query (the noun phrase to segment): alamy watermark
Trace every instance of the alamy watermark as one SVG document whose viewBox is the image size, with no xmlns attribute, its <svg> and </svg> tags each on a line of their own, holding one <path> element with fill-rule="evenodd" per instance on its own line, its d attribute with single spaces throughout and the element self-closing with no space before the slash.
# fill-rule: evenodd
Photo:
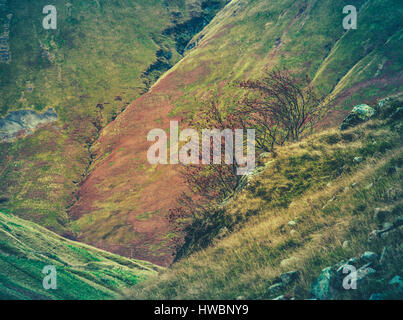
<svg viewBox="0 0 403 320">
<path fill-rule="evenodd" d="M 255 168 L 255 129 L 250 129 L 246 130 L 246 138 L 244 135 L 245 131 L 241 129 L 232 130 L 228 129 L 221 130 L 217 129 L 204 129 L 201 133 L 201 139 L 198 131 L 194 129 L 186 129 L 180 132 L 179 129 L 178 121 L 170 121 L 169 156 L 168 158 L 168 134 L 162 129 L 153 129 L 148 133 L 147 140 L 151 142 L 155 142 L 149 149 L 147 153 L 147 158 L 150 164 L 176 164 L 181 163 L 185 165 L 199 165 L 218 164 L 237 165 L 237 175 L 244 175 L 252 172 Z M 246 156 L 244 153 L 246 146 Z M 183 146 L 179 147 L 180 143 Z M 223 147 L 223 141 L 225 142 Z"/>
<path fill-rule="evenodd" d="M 43 268 L 42 273 L 46 275 L 43 279 L 43 282 L 42 282 L 44 290 L 51 290 L 49 289 L 56 290 L 57 288 L 57 274 L 56 267 L 52 265 L 48 265 Z"/>
<path fill-rule="evenodd" d="M 345 290 L 349 290 L 351 289 L 356 290 L 357 288 L 357 270 L 354 266 L 350 265 L 345 265 L 343 268 L 343 274 L 348 274 L 343 280 L 343 284 L 342 282 L 343 287 Z"/>
<path fill-rule="evenodd" d="M 353 29 L 353 30 L 357 29 L 357 10 L 355 6 L 351 5 L 348 5 L 343 8 L 343 13 L 348 15 L 343 19 L 343 27 L 346 31 L 347 30 Z"/>
<path fill-rule="evenodd" d="M 47 30 L 56 30 L 57 28 L 57 10 L 55 6 L 53 5 L 46 5 L 43 9 L 43 14 L 46 14 L 46 16 L 43 20 L 42 24 L 44 29 Z"/>
</svg>

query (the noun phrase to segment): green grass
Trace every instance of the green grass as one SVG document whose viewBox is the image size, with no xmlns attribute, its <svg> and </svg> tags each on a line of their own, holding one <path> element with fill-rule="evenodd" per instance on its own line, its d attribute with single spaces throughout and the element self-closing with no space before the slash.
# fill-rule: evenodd
<svg viewBox="0 0 403 320">
<path fill-rule="evenodd" d="M 0 299 L 114 299 L 123 289 L 133 286 L 159 271 L 160 268 L 147 262 L 127 259 L 89 246 L 65 239 L 41 227 L 34 223 L 23 220 L 1 210 L 0 217 Z M 48 265 L 56 266 L 57 276 L 57 290 L 45 290 L 42 285 L 43 278 L 42 269 Z"/>
</svg>

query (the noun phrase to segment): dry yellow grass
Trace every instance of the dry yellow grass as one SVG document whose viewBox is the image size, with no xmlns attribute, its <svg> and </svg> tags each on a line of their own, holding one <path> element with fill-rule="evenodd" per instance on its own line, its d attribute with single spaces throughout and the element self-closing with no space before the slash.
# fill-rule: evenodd
<svg viewBox="0 0 403 320">
<path fill-rule="evenodd" d="M 235 299 L 239 297 L 250 299 L 266 299 L 274 297 L 267 294 L 267 289 L 284 272 L 298 270 L 301 276 L 296 284 L 286 289 L 285 293 L 298 299 L 309 298 L 310 285 L 323 268 L 358 255 L 368 250 L 380 252 L 385 242 L 368 243 L 368 233 L 380 226 L 373 216 L 374 208 L 387 205 L 395 209 L 390 219 L 397 215 L 402 206 L 401 196 L 402 192 L 401 173 L 402 151 L 400 135 L 381 121 L 377 120 L 341 133 L 337 130 L 331 130 L 313 136 L 305 141 L 282 148 L 275 159 L 264 159 L 263 162 L 272 161 L 263 172 L 252 180 L 247 187 L 225 206 L 225 214 L 244 218 L 243 222 L 235 225 L 227 237 L 213 239 L 210 246 L 181 260 L 159 275 L 126 292 L 127 298 L 176 299 Z M 303 174 L 301 168 L 309 168 L 313 164 L 327 169 L 327 161 L 331 161 L 335 154 L 341 154 L 341 158 L 349 169 L 337 177 L 325 175 L 326 170 L 312 171 L 321 175 L 310 177 L 313 182 L 303 191 L 289 187 L 267 200 L 265 192 L 259 195 L 258 189 L 263 187 L 268 190 L 284 183 L 299 183 L 292 171 L 298 176 Z M 310 157 L 300 165 L 290 166 L 290 159 L 304 159 L 307 153 Z M 289 192 L 294 193 L 286 204 L 277 201 L 276 197 L 288 196 Z M 364 157 L 361 163 L 354 164 L 354 155 Z M 379 149 L 371 146 L 387 142 L 387 147 Z M 391 166 L 399 167 L 395 173 L 387 174 Z M 343 241 L 349 241 L 349 246 L 343 248 Z M 287 224 L 294 220 L 297 224 L 292 227 Z M 285 172 L 277 167 L 287 165 Z M 394 272 L 396 265 L 389 271 Z M 336 167 L 341 164 L 336 161 Z"/>
</svg>

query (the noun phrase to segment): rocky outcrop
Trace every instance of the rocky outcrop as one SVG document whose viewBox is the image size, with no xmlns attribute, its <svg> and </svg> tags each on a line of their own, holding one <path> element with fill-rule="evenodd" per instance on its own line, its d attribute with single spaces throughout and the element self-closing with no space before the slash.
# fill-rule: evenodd
<svg viewBox="0 0 403 320">
<path fill-rule="evenodd" d="M 361 256 L 352 258 L 346 262 L 342 261 L 332 266 L 323 269 L 316 280 L 311 285 L 311 294 L 314 300 L 336 300 L 345 298 L 352 294 L 361 299 L 379 300 L 392 299 L 403 299 L 403 282 L 400 274 L 395 275 L 396 266 L 399 262 L 403 253 L 402 247 L 399 242 L 392 246 L 385 246 L 380 254 L 369 251 L 364 252 Z M 382 229 L 372 231 L 368 239 L 369 243 L 381 239 L 385 240 L 393 236 L 400 240 L 403 229 L 403 217 L 398 217 L 392 222 L 385 222 Z M 392 210 L 389 208 L 376 208 L 374 214 L 376 219 L 380 221 L 386 220 L 391 214 Z M 377 292 L 373 292 L 374 285 L 375 283 Z"/>
<path fill-rule="evenodd" d="M 49 108 L 46 112 L 42 113 L 38 113 L 32 110 L 22 110 L 10 112 L 9 115 L 4 118 L 0 118 L 0 142 L 8 142 L 16 138 L 21 135 L 31 134 L 35 129 L 42 125 L 56 121 L 57 121 L 58 117 L 56 113 L 53 108 Z"/>
<path fill-rule="evenodd" d="M 400 300 L 403 296 L 403 279 L 400 275 L 396 275 L 388 284 L 384 291 L 381 293 L 374 293 L 370 296 L 369 300 L 386 300 L 396 298 L 400 298 Z"/>
<path fill-rule="evenodd" d="M 355 289 L 368 279 L 378 272 L 372 267 L 377 264 L 377 255 L 372 252 L 365 252 L 362 256 L 348 260 L 347 262 L 342 261 L 335 265 L 334 266 L 323 269 L 316 281 L 311 284 L 311 293 L 314 299 L 321 300 L 330 300 L 339 298 L 339 295 L 343 293 L 343 291 L 351 289 Z"/>
<path fill-rule="evenodd" d="M 402 97 L 400 96 L 398 97 L 391 97 L 384 99 L 380 101 L 377 107 L 379 116 L 382 119 L 400 120 L 402 118 L 403 114 L 403 110 Z"/>
<path fill-rule="evenodd" d="M 375 106 L 375 109 L 365 104 L 355 106 L 348 116 L 344 119 L 340 127 L 340 130 L 345 130 L 367 121 L 375 115 L 379 118 L 387 120 L 395 121 L 399 120 L 403 118 L 403 114 L 402 95 L 390 97 L 379 101 L 378 105 Z"/>
<path fill-rule="evenodd" d="M 352 258 L 347 261 L 341 261 L 333 266 L 323 269 L 319 276 L 311 285 L 311 290 L 312 298 L 316 300 L 333 300 L 342 299 L 345 294 L 351 290 L 353 291 L 364 288 L 368 285 L 369 281 L 375 281 L 380 284 L 381 288 L 380 292 L 376 293 L 367 292 L 363 291 L 362 294 L 364 294 L 361 298 L 373 300 L 394 299 L 403 297 L 403 282 L 401 276 L 397 275 L 390 280 L 384 279 L 382 273 L 387 267 L 387 260 L 396 255 L 401 253 L 401 249 L 394 249 L 385 247 L 380 255 L 370 251 L 364 252 L 361 256 Z M 386 285 L 381 285 L 382 283 L 386 283 Z"/>
<path fill-rule="evenodd" d="M 345 118 L 340 127 L 341 130 L 345 130 L 349 128 L 369 120 L 369 119 L 376 114 L 375 110 L 369 106 L 365 104 L 361 104 L 363 105 L 359 105 L 355 106 L 348 116 Z"/>
</svg>

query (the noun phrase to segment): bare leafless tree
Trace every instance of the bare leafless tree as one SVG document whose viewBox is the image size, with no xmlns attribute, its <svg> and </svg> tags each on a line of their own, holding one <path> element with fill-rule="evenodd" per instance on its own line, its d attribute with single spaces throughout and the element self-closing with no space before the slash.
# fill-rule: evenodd
<svg viewBox="0 0 403 320">
<path fill-rule="evenodd" d="M 250 80 L 239 83 L 239 87 L 247 89 L 253 93 L 242 99 L 237 112 L 242 119 L 244 127 L 255 128 L 256 132 L 256 146 L 266 151 L 273 151 L 274 147 L 283 145 L 287 141 L 298 141 L 304 136 L 308 129 L 312 129 L 314 125 L 320 118 L 323 108 L 323 97 L 316 94 L 310 80 L 307 75 L 303 80 L 299 80 L 286 70 L 274 70 L 269 72 L 260 80 Z"/>
</svg>

